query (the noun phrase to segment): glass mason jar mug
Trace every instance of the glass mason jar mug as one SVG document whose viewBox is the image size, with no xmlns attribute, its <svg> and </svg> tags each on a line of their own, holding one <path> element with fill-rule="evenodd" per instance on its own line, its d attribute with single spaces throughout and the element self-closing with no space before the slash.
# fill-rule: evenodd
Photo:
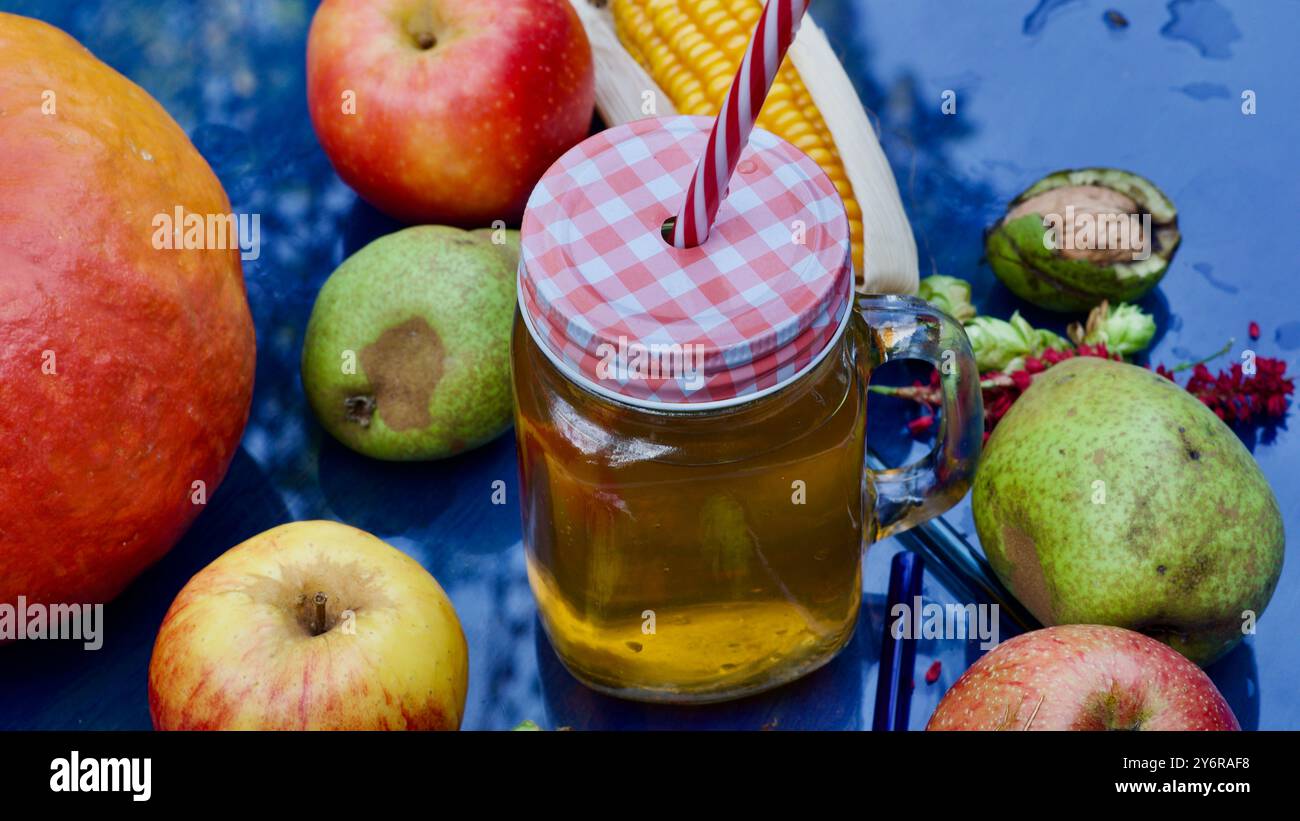
<svg viewBox="0 0 1300 821">
<path fill-rule="evenodd" d="M 965 494 L 983 437 L 978 375 L 961 325 L 913 297 L 852 296 L 847 223 L 832 185 L 810 159 L 769 133 L 755 130 L 709 239 L 698 249 L 671 249 L 656 230 L 677 202 L 708 135 L 709 120 L 678 117 L 634 122 L 599 134 L 569 152 L 542 178 L 525 215 L 512 355 L 527 570 L 545 630 L 565 667 L 588 686 L 626 698 L 697 703 L 737 697 L 785 683 L 824 664 L 850 639 L 860 607 L 863 546 L 944 511 Z M 919 358 L 940 367 L 943 419 L 934 452 L 909 468 L 874 472 L 864 469 L 867 385 L 873 368 L 894 358 Z"/>
</svg>

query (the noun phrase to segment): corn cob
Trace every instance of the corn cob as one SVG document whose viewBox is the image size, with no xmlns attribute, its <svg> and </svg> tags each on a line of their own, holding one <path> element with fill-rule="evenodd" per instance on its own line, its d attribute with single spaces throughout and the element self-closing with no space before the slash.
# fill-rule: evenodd
<svg viewBox="0 0 1300 821">
<path fill-rule="evenodd" d="M 617 35 L 630 54 L 645 68 L 667 94 L 679 113 L 712 116 L 718 113 L 763 7 L 761 0 L 621 0 L 614 0 L 612 7 Z M 835 145 L 792 62 L 784 61 L 761 110 L 756 124 L 784 138 L 815 160 L 831 179 L 842 199 L 850 222 L 855 270 L 863 270 L 863 231 L 861 211 Z"/>
<path fill-rule="evenodd" d="M 823 168 L 841 195 L 850 221 L 854 266 L 861 289 L 879 292 L 913 292 L 918 282 L 915 245 L 888 164 L 844 71 L 814 22 L 807 17 L 760 113 L 758 125 L 781 136 L 809 155 Z M 679 113 L 713 116 L 718 112 L 762 10 L 762 0 L 614 0 L 604 12 L 597 9 L 605 3 L 572 0 L 584 22 L 596 56 L 598 109 L 610 125 L 650 114 L 670 114 L 659 105 L 666 101 Z M 653 104 L 636 109 L 631 103 L 643 97 L 648 83 L 653 87 Z"/>
</svg>

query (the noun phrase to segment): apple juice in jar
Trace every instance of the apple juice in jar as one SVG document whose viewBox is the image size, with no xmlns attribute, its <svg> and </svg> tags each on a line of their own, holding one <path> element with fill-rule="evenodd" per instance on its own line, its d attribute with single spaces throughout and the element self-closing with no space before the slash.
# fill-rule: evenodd
<svg viewBox="0 0 1300 821">
<path fill-rule="evenodd" d="M 674 117 L 637 121 L 602 132 L 571 150 L 548 171 L 532 194 L 524 217 L 512 357 L 524 540 L 529 578 L 544 628 L 559 658 L 580 681 L 608 693 L 645 700 L 697 702 L 737 697 L 789 681 L 829 661 L 851 636 L 860 607 L 862 547 L 882 533 L 911 525 L 951 504 L 968 486 L 982 431 L 975 366 L 959 324 L 908 298 L 865 298 L 854 308 L 847 219 L 834 187 L 812 160 L 767 131 L 753 131 L 708 239 L 698 248 L 674 249 L 660 230 L 682 195 L 712 124 L 706 118 Z M 937 360 L 951 348 L 966 380 L 945 379 L 939 454 L 901 471 L 864 475 L 866 388 L 871 369 L 893 355 Z"/>
<path fill-rule="evenodd" d="M 865 416 L 864 382 L 857 375 L 851 348 L 861 340 L 855 323 L 843 335 L 835 351 L 796 384 L 765 401 L 710 413 L 634 411 L 567 381 L 532 342 L 518 317 L 513 338 L 519 451 L 529 577 L 557 654 L 583 679 L 613 692 L 627 689 L 630 681 L 644 694 L 738 694 L 798 676 L 830 657 L 850 636 L 859 609 L 863 529 L 870 506 L 861 489 Z"/>
</svg>

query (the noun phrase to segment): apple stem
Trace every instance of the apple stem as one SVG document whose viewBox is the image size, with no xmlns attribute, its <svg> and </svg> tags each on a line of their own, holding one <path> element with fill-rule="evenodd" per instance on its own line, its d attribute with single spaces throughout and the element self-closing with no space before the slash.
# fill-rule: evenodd
<svg viewBox="0 0 1300 821">
<path fill-rule="evenodd" d="M 1039 699 L 1027 721 L 1025 726 L 1023 729 L 1026 731 L 1030 730 L 1033 722 L 1037 715 L 1042 705 L 1046 695 L 1042 695 Z"/>
<path fill-rule="evenodd" d="M 412 32 L 418 47 L 422 50 L 431 49 L 437 42 L 434 21 L 434 11 L 432 2 L 422 2 L 417 9 Z"/>
<path fill-rule="evenodd" d="M 323 592 L 319 592 L 314 595 L 315 615 L 312 631 L 314 636 L 318 636 L 325 632 L 326 618 L 326 606 L 328 599 L 327 595 Z"/>
</svg>

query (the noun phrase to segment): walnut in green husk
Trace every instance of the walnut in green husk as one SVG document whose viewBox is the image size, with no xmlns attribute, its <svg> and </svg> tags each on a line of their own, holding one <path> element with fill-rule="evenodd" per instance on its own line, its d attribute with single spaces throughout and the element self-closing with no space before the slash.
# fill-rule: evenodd
<svg viewBox="0 0 1300 821">
<path fill-rule="evenodd" d="M 1012 201 L 1005 216 L 986 233 L 986 257 L 995 274 L 1014 293 L 1039 307 L 1059 311 L 1086 311 L 1108 299 L 1111 303 L 1134 301 L 1150 291 L 1164 275 L 1181 238 L 1174 205 L 1151 181 L 1130 172 L 1105 167 L 1057 172 L 1037 182 Z"/>
</svg>

